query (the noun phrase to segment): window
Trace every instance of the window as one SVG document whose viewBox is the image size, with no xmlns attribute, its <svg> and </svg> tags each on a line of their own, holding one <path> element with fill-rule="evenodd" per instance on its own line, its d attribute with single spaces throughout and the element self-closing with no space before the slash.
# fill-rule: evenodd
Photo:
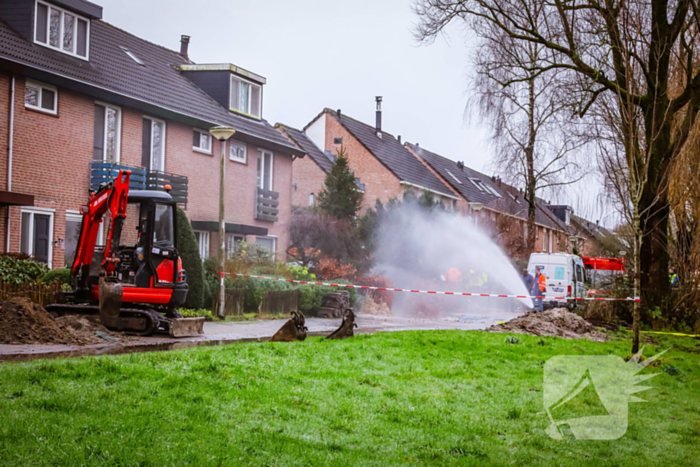
<svg viewBox="0 0 700 467">
<path fill-rule="evenodd" d="M 109 162 L 118 163 L 120 159 L 121 116 L 121 109 L 112 105 L 101 103 L 95 103 L 94 137 L 93 159 Z"/>
<path fill-rule="evenodd" d="M 197 129 L 193 129 L 193 150 L 207 154 L 212 154 L 212 136 L 208 132 Z"/>
<path fill-rule="evenodd" d="M 210 233 L 206 231 L 195 231 L 195 236 L 199 246 L 199 253 L 202 260 L 208 259 L 210 248 L 209 244 L 210 238 Z"/>
<path fill-rule="evenodd" d="M 310 193 L 308 202 L 308 206 L 313 206 L 314 204 L 314 193 Z"/>
<path fill-rule="evenodd" d="M 548 231 L 545 229 L 543 229 L 543 246 L 542 248 L 543 252 L 547 252 L 548 236 Z"/>
<path fill-rule="evenodd" d="M 226 247 L 227 255 L 230 256 L 235 253 L 236 245 L 241 242 L 245 241 L 245 236 L 228 233 L 226 236 Z"/>
<path fill-rule="evenodd" d="M 73 264 L 75 252 L 76 250 L 80 235 L 83 216 L 76 212 L 66 212 L 65 233 L 65 268 L 71 268 Z"/>
<path fill-rule="evenodd" d="M 571 210 L 570 212 L 567 208 L 565 211 L 565 223 L 568 227 L 570 225 L 571 215 Z"/>
<path fill-rule="evenodd" d="M 166 125 L 164 121 L 149 117 L 144 117 L 143 122 L 142 151 L 142 165 L 150 170 L 159 171 L 164 171 L 165 147 L 165 137 Z"/>
<path fill-rule="evenodd" d="M 513 193 L 508 192 L 509 196 L 518 204 L 521 204 L 519 198 L 512 194 Z"/>
<path fill-rule="evenodd" d="M 487 192 L 486 188 L 482 181 L 480 179 L 474 178 L 470 178 L 470 181 L 482 192 Z"/>
<path fill-rule="evenodd" d="M 261 86 L 244 80 L 235 76 L 231 76 L 230 87 L 230 109 L 239 112 L 260 118 L 261 114 L 261 100 L 262 88 Z"/>
<path fill-rule="evenodd" d="M 34 42 L 76 57 L 88 59 L 90 20 L 76 14 L 38 0 L 36 5 Z"/>
<path fill-rule="evenodd" d="M 237 141 L 229 140 L 229 144 L 230 160 L 237 162 L 243 163 L 247 163 L 247 148 L 245 144 Z"/>
<path fill-rule="evenodd" d="M 264 237 L 258 236 L 255 243 L 269 250 L 274 254 L 275 253 L 276 243 L 276 238 L 274 237 Z"/>
<path fill-rule="evenodd" d="M 156 204 L 153 240 L 153 245 L 159 247 L 164 248 L 172 246 L 175 244 L 174 239 L 174 223 L 173 206 L 165 204 Z"/>
<path fill-rule="evenodd" d="M 25 107 L 32 109 L 37 110 L 55 115 L 57 114 L 57 91 L 56 87 L 29 80 L 27 79 L 25 89 Z"/>
<path fill-rule="evenodd" d="M 120 47 L 128 56 L 138 64 L 145 67 L 145 63 L 141 60 L 132 52 L 128 49 L 124 47 Z"/>
<path fill-rule="evenodd" d="M 272 191 L 273 187 L 273 155 L 271 152 L 259 149 L 257 171 L 257 182 L 259 188 Z"/>
<path fill-rule="evenodd" d="M 447 173 L 453 178 L 455 182 L 461 185 L 462 183 L 451 171 L 447 170 Z"/>
<path fill-rule="evenodd" d="M 552 253 L 553 251 L 553 239 L 554 233 L 550 231 L 548 236 L 549 238 L 548 251 Z"/>
<path fill-rule="evenodd" d="M 23 208 L 21 214 L 20 251 L 34 257 L 38 261 L 46 264 L 50 267 L 52 266 L 53 228 L 54 210 L 32 208 Z"/>
</svg>

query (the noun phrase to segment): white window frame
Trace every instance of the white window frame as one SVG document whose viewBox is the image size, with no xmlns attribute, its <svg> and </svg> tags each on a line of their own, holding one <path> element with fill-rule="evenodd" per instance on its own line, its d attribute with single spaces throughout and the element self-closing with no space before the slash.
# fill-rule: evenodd
<svg viewBox="0 0 700 467">
<path fill-rule="evenodd" d="M 247 146 L 245 143 L 235 140 L 229 140 L 229 149 L 228 147 L 229 155 L 229 159 L 232 161 L 244 164 L 247 164 Z M 233 156 L 231 150 L 234 146 L 238 147 L 242 147 L 244 151 L 244 155 L 242 159 Z"/>
<path fill-rule="evenodd" d="M 550 230 L 548 236 L 549 240 L 549 244 L 548 246 L 549 250 L 547 250 L 551 253 L 553 253 L 553 231 Z"/>
<path fill-rule="evenodd" d="M 464 184 L 448 169 L 446 169 L 447 173 L 460 185 Z"/>
<path fill-rule="evenodd" d="M 194 230 L 195 234 L 199 234 L 198 245 L 200 257 L 203 261 L 209 257 L 210 245 L 210 232 L 208 231 Z"/>
<path fill-rule="evenodd" d="M 154 133 L 151 129 L 150 154 L 149 166 L 148 169 L 153 170 L 164 172 L 165 170 L 165 164 L 166 144 L 167 140 L 166 136 L 167 128 L 167 124 L 165 120 L 160 119 L 146 115 L 142 117 L 153 122 L 158 122 L 163 124 L 163 134 L 162 155 L 161 159 L 162 161 L 162 168 L 153 168 L 153 143 Z"/>
<path fill-rule="evenodd" d="M 246 236 L 244 235 L 234 233 L 230 232 L 225 232 L 225 242 L 226 252 L 227 258 L 230 258 L 232 254 L 235 250 L 235 246 L 237 241 L 242 242 L 246 242 Z"/>
<path fill-rule="evenodd" d="M 25 80 L 25 108 L 27 108 L 48 114 L 53 115 L 58 115 L 58 91 L 56 87 L 51 85 L 46 84 L 36 81 L 29 79 Z M 49 110 L 42 107 L 43 92 L 41 90 L 46 89 L 54 93 L 54 110 Z M 26 88 L 31 87 L 38 88 L 39 91 L 38 96 L 38 105 L 36 106 L 26 103 Z"/>
<path fill-rule="evenodd" d="M 212 154 L 213 140 L 213 136 L 207 131 L 196 128 L 194 128 L 193 131 L 199 133 L 200 133 L 200 147 L 193 146 L 193 151 L 205 154 L 210 155 Z M 206 135 L 209 139 L 209 149 L 207 150 L 201 147 L 201 135 Z"/>
<path fill-rule="evenodd" d="M 34 11 L 33 34 L 34 43 L 86 61 L 89 61 L 90 49 L 91 21 L 87 18 L 73 12 L 44 1 L 36 0 Z M 73 45 L 74 52 L 70 52 L 63 49 L 64 21 L 64 15 L 67 13 L 75 18 Z M 38 42 L 36 35 L 38 15 L 37 14 L 39 3 L 47 7 L 47 43 Z M 55 9 L 61 13 L 60 20 L 60 30 L 59 34 L 60 42 L 59 47 L 50 46 L 50 9 Z M 86 56 L 83 57 L 75 52 L 77 48 L 77 28 L 78 18 L 87 22 L 86 39 Z"/>
<path fill-rule="evenodd" d="M 543 248 L 542 246 L 543 252 L 547 252 L 548 234 L 548 230 L 543 228 Z"/>
<path fill-rule="evenodd" d="M 110 104 L 100 101 L 95 101 L 95 105 L 99 105 L 105 107 L 105 116 L 103 128 L 103 161 L 106 161 L 107 147 L 107 124 L 108 120 L 107 115 L 107 109 L 109 108 L 117 112 L 117 123 L 116 134 L 117 136 L 115 152 L 115 163 L 120 163 L 121 138 L 122 120 L 122 111 L 121 107 Z"/>
<path fill-rule="evenodd" d="M 262 101 L 263 97 L 262 92 L 262 86 L 258 84 L 235 75 L 231 75 L 229 83 L 229 109 L 234 112 L 249 116 L 258 119 L 262 119 Z M 257 114 L 250 112 L 245 112 L 232 106 L 233 89 L 232 82 L 235 80 L 241 83 L 245 83 L 251 86 L 251 88 L 254 87 L 258 88 L 260 93 L 259 106 L 257 110 Z M 250 92 L 248 96 L 248 109 L 252 111 L 252 92 Z M 240 96 L 240 90 L 239 92 L 239 98 Z M 239 106 L 240 108 L 240 101 Z"/>
<path fill-rule="evenodd" d="M 278 236 L 274 235 L 268 235 L 266 236 L 256 236 L 256 245 L 257 243 L 257 239 L 259 238 L 272 240 L 273 242 L 273 248 L 271 252 L 272 253 L 273 261 L 276 256 L 276 249 L 278 241 Z"/>
<path fill-rule="evenodd" d="M 270 174 L 271 175 L 270 180 L 270 187 L 266 188 L 263 186 L 258 185 L 258 188 L 265 189 L 270 191 L 274 191 L 274 152 L 264 149 L 258 149 L 258 155 L 259 159 L 262 155 L 262 163 L 261 172 L 262 174 L 260 182 L 261 182 L 261 185 L 264 185 L 265 163 L 265 158 L 264 156 L 266 153 L 271 155 L 270 159 L 271 163 Z"/>
<path fill-rule="evenodd" d="M 126 47 L 120 46 L 123 52 L 133 60 L 139 65 L 145 67 L 145 63 Z"/>
<path fill-rule="evenodd" d="M 64 234 L 64 258 L 65 256 L 65 250 L 67 246 L 67 234 L 66 229 L 68 221 L 76 222 L 82 225 L 83 216 L 80 212 L 72 210 L 67 210 L 65 215 Z M 73 266 L 70 264 L 66 264 L 67 269 Z"/>
<path fill-rule="evenodd" d="M 485 185 L 482 180 L 481 180 L 477 178 L 470 178 L 469 180 L 482 192 L 486 192 L 486 188 Z"/>
<path fill-rule="evenodd" d="M 315 204 L 315 200 L 314 193 L 310 193 L 309 196 L 308 202 L 308 206 L 313 206 Z"/>
<path fill-rule="evenodd" d="M 32 235 L 32 240 L 33 240 L 34 228 L 34 215 L 37 214 L 50 216 L 49 225 L 49 234 L 47 265 L 50 269 L 52 268 L 53 242 L 55 209 L 34 207 L 21 207 L 21 214 L 27 213 L 31 214 L 28 227 L 29 231 Z M 28 250 L 26 254 L 33 255 L 33 241 L 28 243 Z M 20 231 L 20 244 L 21 246 L 22 233 Z M 21 227 L 21 219 L 20 221 L 20 229 Z"/>
</svg>

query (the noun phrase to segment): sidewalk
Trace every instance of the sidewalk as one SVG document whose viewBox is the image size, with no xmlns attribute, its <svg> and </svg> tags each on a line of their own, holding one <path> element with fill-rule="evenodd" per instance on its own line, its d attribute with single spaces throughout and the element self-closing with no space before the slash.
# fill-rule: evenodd
<svg viewBox="0 0 700 467">
<path fill-rule="evenodd" d="M 157 335 L 123 343 L 108 343 L 83 346 L 57 345 L 0 345 L 0 361 L 23 361 L 41 358 L 61 358 L 170 350 L 200 346 L 219 345 L 240 342 L 260 342 L 268 340 L 287 320 L 282 319 L 238 322 L 207 322 L 204 326 L 204 334 L 192 337 L 178 338 Z M 434 320 L 386 316 L 360 315 L 356 317 L 356 334 L 383 332 L 421 330 L 477 330 L 484 329 L 500 321 L 509 321 L 522 313 L 499 312 L 449 316 Z M 307 318 L 308 336 L 324 336 L 337 329 L 341 322 L 340 319 Z"/>
</svg>

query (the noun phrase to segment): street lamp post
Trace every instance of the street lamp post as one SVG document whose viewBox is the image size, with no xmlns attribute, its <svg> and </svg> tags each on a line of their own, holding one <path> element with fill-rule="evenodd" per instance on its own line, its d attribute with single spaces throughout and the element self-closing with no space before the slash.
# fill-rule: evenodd
<svg viewBox="0 0 700 467">
<path fill-rule="evenodd" d="M 213 137 L 220 141 L 221 147 L 221 152 L 219 202 L 219 267 L 221 275 L 220 290 L 220 300 L 218 313 L 219 317 L 223 317 L 225 304 L 225 294 L 224 277 L 223 273 L 225 268 L 225 204 L 224 200 L 225 180 L 225 150 L 226 146 L 225 142 L 237 131 L 234 128 L 222 126 L 218 126 L 210 129 L 209 131 Z"/>
</svg>

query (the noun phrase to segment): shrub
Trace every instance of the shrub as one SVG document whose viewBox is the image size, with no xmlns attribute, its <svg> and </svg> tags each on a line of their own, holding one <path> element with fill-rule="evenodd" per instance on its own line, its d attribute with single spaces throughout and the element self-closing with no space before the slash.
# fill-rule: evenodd
<svg viewBox="0 0 700 467">
<path fill-rule="evenodd" d="M 218 271 L 218 260 L 214 256 L 206 259 L 202 265 L 203 273 L 203 288 L 202 307 L 211 309 L 213 305 L 213 300 L 217 295 L 219 290 L 220 278 Z"/>
<path fill-rule="evenodd" d="M 377 287 L 388 288 L 394 287 L 392 281 L 385 277 L 381 276 L 364 276 L 358 278 L 354 281 L 357 285 Z M 370 297 L 376 304 L 385 303 L 390 310 L 393 305 L 394 292 L 385 290 L 366 290 L 366 296 Z"/>
<path fill-rule="evenodd" d="M 51 270 L 48 267 L 48 266 L 33 259 L 25 254 L 5 254 L 0 257 L 0 280 L 12 284 L 22 284 L 26 282 L 35 282 Z"/>
<path fill-rule="evenodd" d="M 187 275 L 187 283 L 189 288 L 187 298 L 184 305 L 187 308 L 197 309 L 202 307 L 204 282 L 202 262 L 199 252 L 199 247 L 191 225 L 185 213 L 181 208 L 177 208 L 178 250 L 182 263 Z"/>
<path fill-rule="evenodd" d="M 513 345 L 517 345 L 521 343 L 520 339 L 518 337 L 514 336 L 509 336 L 505 339 L 505 343 L 508 344 Z"/>
<path fill-rule="evenodd" d="M 215 319 L 211 312 L 206 309 L 195 309 L 181 308 L 179 310 L 182 315 L 187 318 L 192 317 L 205 317 L 205 321 L 214 321 Z"/>
<path fill-rule="evenodd" d="M 71 275 L 71 270 L 66 268 L 67 269 L 58 269 L 50 271 L 41 278 L 41 282 L 44 284 L 52 284 L 56 282 L 60 282 L 62 286 L 66 284 L 71 284 L 72 280 Z"/>
</svg>

